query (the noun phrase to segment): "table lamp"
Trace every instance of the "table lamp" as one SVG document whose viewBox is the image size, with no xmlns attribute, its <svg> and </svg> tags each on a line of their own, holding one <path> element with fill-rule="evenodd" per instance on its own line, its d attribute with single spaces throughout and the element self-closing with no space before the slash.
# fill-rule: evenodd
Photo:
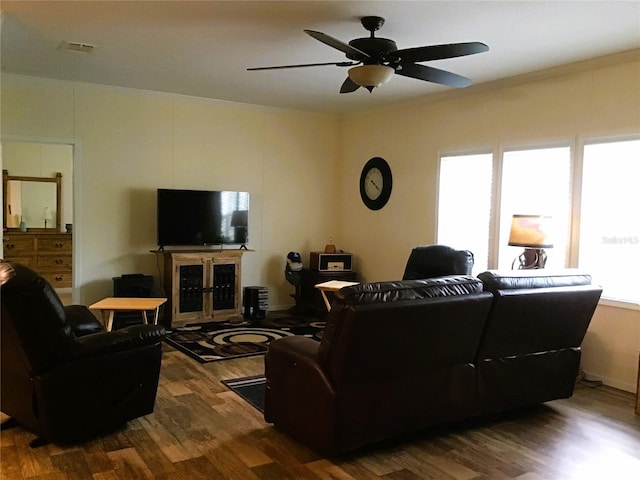
<svg viewBox="0 0 640 480">
<path fill-rule="evenodd" d="M 248 224 L 248 210 L 237 210 L 232 212 L 230 225 L 234 228 L 234 242 L 244 245 L 248 240 L 247 236 Z"/>
<path fill-rule="evenodd" d="M 45 206 L 44 215 L 43 213 L 44 224 L 44 228 L 47 228 L 47 223 L 53 220 L 52 215 L 48 208 L 48 207 Z"/>
<path fill-rule="evenodd" d="M 519 263 L 519 269 L 535 269 L 544 268 L 547 257 L 544 249 L 554 247 L 550 240 L 550 229 L 552 220 L 551 216 L 514 214 L 512 220 L 508 245 L 524 247 L 524 251 L 512 262 L 512 270 L 517 262 Z"/>
</svg>

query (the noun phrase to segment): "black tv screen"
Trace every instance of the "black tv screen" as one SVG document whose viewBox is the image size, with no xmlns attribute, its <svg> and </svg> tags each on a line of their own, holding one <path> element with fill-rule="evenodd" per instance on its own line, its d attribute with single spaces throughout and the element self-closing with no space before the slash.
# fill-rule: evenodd
<svg viewBox="0 0 640 480">
<path fill-rule="evenodd" d="M 236 244 L 245 245 L 248 239 L 249 192 L 164 189 L 157 189 L 157 245 L 162 246 L 194 246 Z"/>
</svg>

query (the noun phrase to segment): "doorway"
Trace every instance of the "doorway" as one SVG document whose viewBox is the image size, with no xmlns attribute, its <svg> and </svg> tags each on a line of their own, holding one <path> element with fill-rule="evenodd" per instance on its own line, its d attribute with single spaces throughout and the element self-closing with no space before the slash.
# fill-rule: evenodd
<svg viewBox="0 0 640 480">
<path fill-rule="evenodd" d="M 37 251 L 38 239 L 41 235 L 61 236 L 72 247 L 64 254 L 70 257 L 65 259 L 69 271 L 64 272 L 64 280 L 56 290 L 64 304 L 73 304 L 73 271 L 75 243 L 73 234 L 74 214 L 73 188 L 75 147 L 73 143 L 21 140 L 2 138 L 2 169 L 11 177 L 21 177 L 35 182 L 23 182 L 27 184 L 36 183 L 40 179 L 50 179 L 60 175 L 61 183 L 59 190 L 60 198 L 53 199 L 51 205 L 59 205 L 59 221 L 54 228 L 39 228 L 32 223 L 30 228 L 26 217 L 38 217 L 31 222 L 39 222 L 42 215 L 45 220 L 52 207 L 48 204 L 43 207 L 44 215 L 39 212 L 19 212 L 14 204 L 15 212 L 11 212 L 15 218 L 8 218 L 7 191 L 3 191 L 4 202 L 2 215 L 3 231 L 3 257 L 8 257 L 5 239 L 13 237 L 27 239 L 33 238 L 34 251 L 22 252 L 24 261 L 37 271 L 44 262 L 41 253 Z M 40 273 L 49 280 L 62 278 L 60 274 L 52 270 Z M 29 195 L 30 188 L 23 188 L 22 195 Z M 23 198 L 25 210 L 29 199 Z M 31 242 L 20 242 L 25 245 Z M 19 220 L 24 217 L 24 223 Z M 20 222 L 14 226 L 15 221 Z"/>
</svg>

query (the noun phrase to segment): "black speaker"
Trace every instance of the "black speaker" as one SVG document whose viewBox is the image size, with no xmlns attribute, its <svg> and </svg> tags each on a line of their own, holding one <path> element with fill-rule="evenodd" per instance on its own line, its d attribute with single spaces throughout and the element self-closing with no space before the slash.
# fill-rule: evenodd
<svg viewBox="0 0 640 480">
<path fill-rule="evenodd" d="M 154 286 L 154 280 L 152 276 L 140 274 L 126 274 L 119 277 L 114 277 L 113 280 L 114 284 L 113 288 L 115 297 L 138 297 L 147 298 L 153 296 Z"/>
<path fill-rule="evenodd" d="M 132 297 L 145 298 L 152 297 L 154 292 L 154 280 L 152 276 L 141 274 L 125 274 L 120 277 L 113 277 L 113 287 L 114 297 Z M 142 323 L 143 319 L 141 312 L 116 312 L 114 316 L 113 330 L 126 327 L 132 325 Z M 155 312 L 151 311 L 146 313 L 149 319 L 152 319 Z"/>
</svg>

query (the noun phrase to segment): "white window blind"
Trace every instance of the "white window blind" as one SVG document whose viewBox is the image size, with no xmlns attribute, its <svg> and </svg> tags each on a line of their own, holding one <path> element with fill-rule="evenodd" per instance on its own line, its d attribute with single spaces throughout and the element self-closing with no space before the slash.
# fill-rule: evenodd
<svg viewBox="0 0 640 480">
<path fill-rule="evenodd" d="M 640 282 L 637 275 L 640 270 L 640 139 L 630 141 L 614 142 L 585 145 L 583 160 L 579 262 L 579 267 L 591 273 L 595 281 L 603 286 L 603 296 L 613 299 L 640 303 Z"/>
<path fill-rule="evenodd" d="M 474 255 L 474 273 L 480 273 L 488 268 L 490 213 L 491 209 L 492 167 L 492 153 L 442 157 L 440 164 L 440 176 L 438 198 L 438 213 L 437 242 L 454 248 L 470 250 Z"/>
</svg>

